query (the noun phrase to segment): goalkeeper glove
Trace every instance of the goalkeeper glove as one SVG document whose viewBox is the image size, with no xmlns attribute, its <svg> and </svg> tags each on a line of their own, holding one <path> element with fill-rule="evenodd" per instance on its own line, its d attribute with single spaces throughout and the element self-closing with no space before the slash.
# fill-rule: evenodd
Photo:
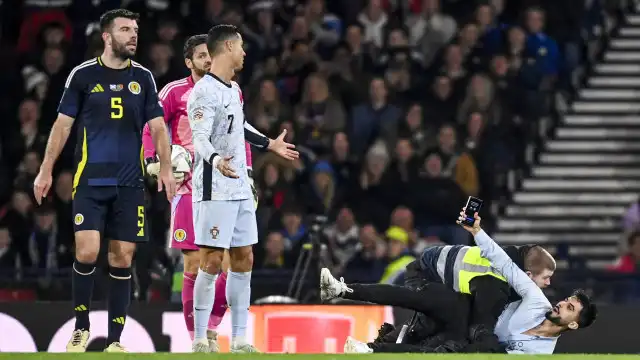
<svg viewBox="0 0 640 360">
<path fill-rule="evenodd" d="M 160 168 L 160 164 L 159 163 L 155 157 L 150 157 L 145 159 L 146 169 L 147 174 L 155 178 L 159 175 Z"/>
<path fill-rule="evenodd" d="M 148 175 L 153 177 L 157 179 L 160 171 L 160 164 L 154 156 L 149 158 L 145 159 L 146 167 L 146 171 Z M 178 186 L 183 183 L 186 176 L 185 172 L 175 172 L 173 173 L 175 181 Z"/>
</svg>

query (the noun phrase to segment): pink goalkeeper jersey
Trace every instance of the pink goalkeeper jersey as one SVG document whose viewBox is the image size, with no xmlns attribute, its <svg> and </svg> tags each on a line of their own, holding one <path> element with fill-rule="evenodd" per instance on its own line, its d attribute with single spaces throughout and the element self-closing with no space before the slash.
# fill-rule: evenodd
<svg viewBox="0 0 640 360">
<path fill-rule="evenodd" d="M 190 75 L 189 77 L 171 82 L 164 87 L 159 93 L 159 97 L 164 111 L 164 118 L 169 130 L 171 144 L 182 145 L 191 155 L 193 161 L 194 153 L 194 147 L 192 139 L 192 135 L 187 114 L 187 101 L 195 83 Z M 145 125 L 143 132 L 142 139 L 144 150 L 144 158 L 156 157 L 156 150 L 150 133 L 149 126 Z M 189 174 L 183 183 L 177 190 L 177 194 L 190 194 L 192 190 L 191 177 Z M 246 142 L 246 149 L 247 165 L 250 170 L 252 166 L 252 160 L 250 144 Z M 240 98 L 242 99 L 242 92 L 237 84 L 233 83 L 240 93 Z"/>
</svg>

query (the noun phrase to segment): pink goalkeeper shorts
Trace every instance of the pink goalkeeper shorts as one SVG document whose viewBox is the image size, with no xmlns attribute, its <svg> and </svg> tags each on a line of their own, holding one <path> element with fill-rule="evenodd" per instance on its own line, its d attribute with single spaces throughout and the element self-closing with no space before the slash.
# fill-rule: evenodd
<svg viewBox="0 0 640 360">
<path fill-rule="evenodd" d="M 183 194 L 174 196 L 171 206 L 171 227 L 170 231 L 171 237 L 171 247 L 184 250 L 198 250 L 198 246 L 193 242 L 195 242 L 193 226 L 193 218 L 192 195 L 188 194 Z"/>
</svg>

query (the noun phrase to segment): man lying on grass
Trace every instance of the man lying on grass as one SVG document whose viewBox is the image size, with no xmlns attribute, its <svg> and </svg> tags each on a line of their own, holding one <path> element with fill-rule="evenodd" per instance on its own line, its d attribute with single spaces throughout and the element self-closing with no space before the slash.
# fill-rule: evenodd
<svg viewBox="0 0 640 360">
<path fill-rule="evenodd" d="M 586 327 L 592 324 L 597 315 L 597 308 L 583 291 L 577 291 L 569 297 L 552 306 L 542 291 L 528 275 L 517 266 L 501 247 L 496 244 L 480 227 L 480 218 L 476 213 L 474 226 L 466 226 L 461 223 L 464 213 L 464 208 L 457 223 L 472 234 L 484 257 L 491 261 L 492 267 L 505 278 L 508 283 L 523 299 L 509 304 L 500 316 L 495 328 L 495 334 L 508 353 L 519 354 L 552 354 L 558 338 L 562 332 Z M 378 344 L 366 344 L 349 337 L 345 345 L 345 353 L 406 352 L 410 351 L 433 352 L 432 348 L 406 347 L 406 344 L 386 344 L 382 347 Z M 333 297 L 343 297 L 348 299 L 368 301 L 357 294 L 366 286 L 361 284 L 348 285 L 332 277 L 326 277 L 326 270 L 321 278 L 321 289 L 325 292 L 330 292 Z M 443 308 L 426 309 L 423 307 L 420 311 L 428 310 L 428 315 L 447 321 L 441 316 Z M 445 324 L 445 329 L 458 331 L 459 324 Z M 401 294 L 404 290 L 413 291 L 399 286 L 398 296 L 409 296 L 409 294 Z M 405 351 L 400 351 L 400 345 L 405 345 Z M 458 351 L 463 352 L 466 347 L 459 347 Z M 425 299 L 426 304 L 434 303 Z"/>
</svg>

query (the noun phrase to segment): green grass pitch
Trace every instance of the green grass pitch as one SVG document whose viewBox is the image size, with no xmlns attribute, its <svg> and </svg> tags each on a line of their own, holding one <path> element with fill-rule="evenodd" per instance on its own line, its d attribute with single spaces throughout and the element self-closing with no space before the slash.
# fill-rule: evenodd
<svg viewBox="0 0 640 360">
<path fill-rule="evenodd" d="M 450 354 L 446 355 L 432 354 L 325 354 L 229 354 L 173 354 L 165 353 L 143 354 L 117 354 L 91 353 L 80 354 L 59 354 L 37 353 L 0 353 L 0 360 L 63 360 L 71 359 L 94 360 L 119 359 L 132 360 L 177 360 L 182 359 L 201 360 L 248 360 L 252 359 L 267 360 L 394 360 L 504 360 L 577 360 L 623 360 L 640 359 L 640 356 L 626 355 L 597 355 L 593 354 L 587 355 L 580 354 L 564 355 L 503 355 L 481 354 Z"/>
</svg>

